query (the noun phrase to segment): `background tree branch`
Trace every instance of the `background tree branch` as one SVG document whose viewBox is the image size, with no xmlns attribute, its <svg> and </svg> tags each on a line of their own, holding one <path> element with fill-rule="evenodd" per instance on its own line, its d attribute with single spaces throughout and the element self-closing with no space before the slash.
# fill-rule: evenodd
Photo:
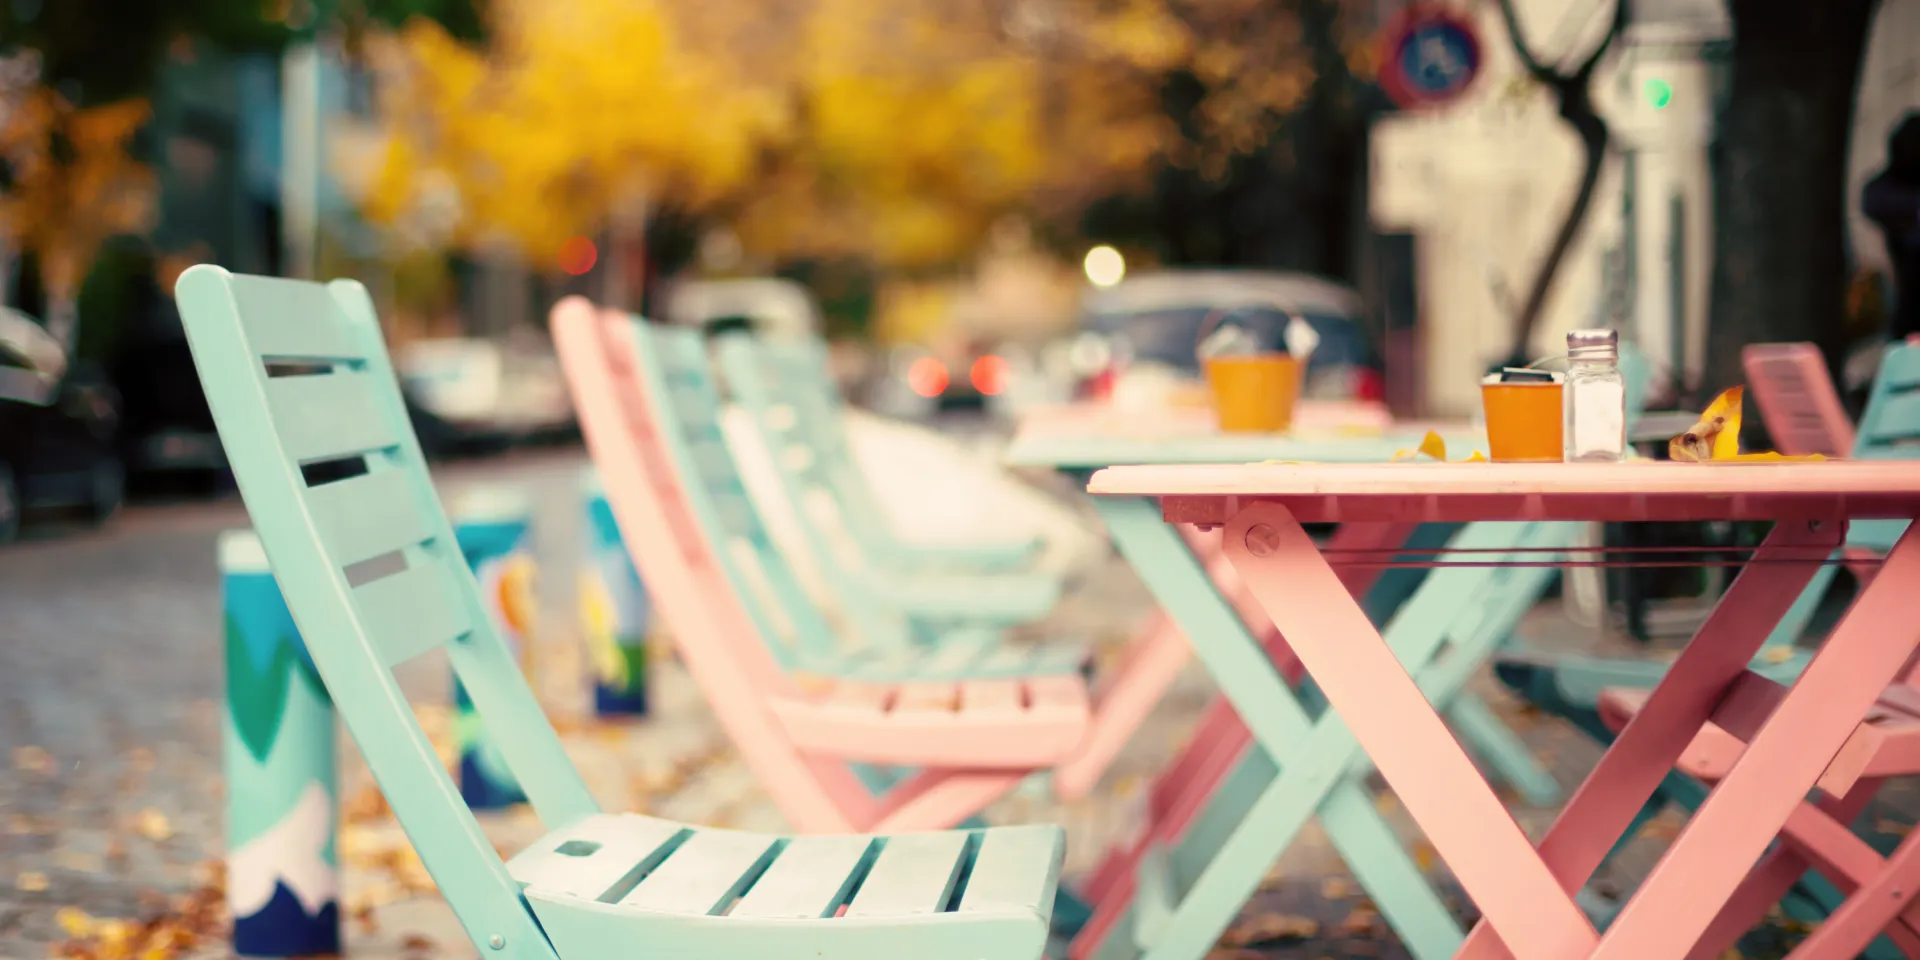
<svg viewBox="0 0 1920 960">
<path fill-rule="evenodd" d="M 1591 207 L 1610 144 L 1610 129 L 1593 105 L 1590 83 L 1597 68 L 1630 19 L 1627 0 L 1615 0 L 1608 28 L 1600 42 L 1573 70 L 1566 72 L 1542 62 L 1541 58 L 1531 49 L 1522 32 L 1513 0 L 1496 0 L 1514 50 L 1529 75 L 1555 95 L 1558 116 L 1580 137 L 1585 160 L 1579 185 L 1518 312 L 1513 316 L 1513 333 L 1508 356 L 1500 365 L 1521 365 L 1528 363 L 1528 348 L 1557 275 Z"/>
</svg>

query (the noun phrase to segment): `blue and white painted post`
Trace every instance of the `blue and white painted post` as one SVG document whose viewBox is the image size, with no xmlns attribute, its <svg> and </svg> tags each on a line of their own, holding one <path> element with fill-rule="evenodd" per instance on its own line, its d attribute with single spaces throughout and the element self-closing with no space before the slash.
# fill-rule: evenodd
<svg viewBox="0 0 1920 960">
<path fill-rule="evenodd" d="M 298 632 L 256 536 L 249 530 L 224 531 L 217 544 L 224 606 L 227 709 L 223 740 L 227 809 L 227 898 L 233 920 L 233 952 L 242 957 L 286 957 L 340 954 L 342 945 L 337 856 L 338 792 L 334 707 Z"/>
<path fill-rule="evenodd" d="M 647 638 L 650 614 L 649 599 L 620 533 L 596 471 L 588 467 L 583 477 L 582 489 L 588 524 L 588 556 L 581 573 L 581 625 L 594 673 L 594 700 L 596 713 L 603 717 L 634 717 L 647 715 Z"/>
<path fill-rule="evenodd" d="M 527 668 L 533 621 L 533 565 L 528 543 L 532 508 L 524 496 L 504 490 L 480 488 L 456 499 L 451 512 L 458 546 L 479 583 L 483 599 L 500 634 L 523 671 Z M 453 680 L 460 794 L 472 810 L 505 809 L 526 798 L 456 676 Z"/>
</svg>

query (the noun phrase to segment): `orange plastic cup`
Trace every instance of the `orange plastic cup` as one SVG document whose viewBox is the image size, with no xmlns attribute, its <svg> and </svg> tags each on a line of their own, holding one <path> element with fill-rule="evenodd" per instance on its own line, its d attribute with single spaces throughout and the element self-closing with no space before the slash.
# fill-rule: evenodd
<svg viewBox="0 0 1920 960">
<path fill-rule="evenodd" d="M 1223 432 L 1275 433 L 1289 430 L 1300 387 L 1300 363 L 1290 354 L 1275 352 L 1246 356 L 1209 357 L 1204 362 L 1205 372 L 1213 393 L 1214 407 L 1219 427 Z"/>
<path fill-rule="evenodd" d="M 1491 461 L 1507 462 L 1559 462 L 1563 460 L 1563 384 L 1555 382 L 1482 383 L 1482 396 Z"/>
</svg>

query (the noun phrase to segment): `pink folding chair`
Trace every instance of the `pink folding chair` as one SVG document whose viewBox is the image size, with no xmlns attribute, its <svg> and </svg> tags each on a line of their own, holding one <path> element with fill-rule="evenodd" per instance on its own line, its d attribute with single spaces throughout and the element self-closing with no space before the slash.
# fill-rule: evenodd
<svg viewBox="0 0 1920 960">
<path fill-rule="evenodd" d="M 1811 343 L 1753 344 L 1743 349 L 1743 363 L 1749 388 L 1779 452 L 1791 455 L 1849 456 L 1854 445 L 1855 431 L 1818 348 Z"/>
<path fill-rule="evenodd" d="M 1788 955 L 1796 960 L 1843 960 L 1861 955 L 1877 936 L 1884 934 L 1907 956 L 1920 956 L 1920 843 L 1920 831 L 1909 835 L 1885 858 L 1852 831 L 1850 826 L 1887 779 L 1920 774 L 1920 695 L 1913 658 L 1898 683 L 1888 688 L 1820 778 L 1817 799 L 1802 801 L 1782 830 L 1779 844 L 1761 859 L 1689 954 L 1690 960 L 1708 960 L 1721 956 L 1741 935 L 1761 922 L 1768 912 L 1809 869 L 1819 872 L 1848 898 Z M 1749 671 L 1736 681 L 1707 725 L 1683 753 L 1677 768 L 1711 785 L 1725 778 L 1783 697 L 1787 687 Z M 1609 689 L 1598 701 L 1603 721 L 1618 732 L 1637 714 L 1649 695 L 1645 690 Z"/>
<path fill-rule="evenodd" d="M 794 827 L 802 832 L 897 831 L 949 827 L 973 815 L 1040 769 L 1083 769 L 1089 783 L 1173 681 L 1187 654 L 1182 637 L 1162 631 L 1094 696 L 1080 674 L 900 683 L 819 677 L 808 683 L 781 670 L 728 572 L 722 553 L 738 545 L 701 522 L 702 514 L 731 517 L 725 534 L 766 546 L 764 530 L 743 533 L 742 521 L 757 530 L 757 515 L 731 464 L 717 420 L 694 428 L 662 418 L 662 393 L 687 387 L 688 363 L 705 361 L 701 342 L 679 343 L 672 332 L 649 333 L 637 320 L 616 311 L 600 311 L 581 298 L 567 298 L 554 307 L 552 329 L 587 442 L 599 469 L 621 533 L 659 604 L 682 660 L 732 741 Z M 856 778 L 849 763 L 895 764 L 920 771 L 876 799 Z"/>
</svg>

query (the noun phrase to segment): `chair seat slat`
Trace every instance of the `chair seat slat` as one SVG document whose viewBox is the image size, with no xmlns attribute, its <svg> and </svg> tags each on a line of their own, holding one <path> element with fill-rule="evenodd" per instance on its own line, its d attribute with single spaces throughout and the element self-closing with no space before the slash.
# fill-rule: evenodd
<svg viewBox="0 0 1920 960">
<path fill-rule="evenodd" d="M 760 879 L 730 913 L 731 917 L 770 919 L 816 919 L 830 916 L 847 898 L 863 864 L 871 855 L 874 843 L 871 837 L 846 835 L 793 837 Z"/>
<path fill-rule="evenodd" d="M 685 829 L 679 823 L 638 815 L 597 815 L 542 838 L 508 862 L 509 873 L 530 892 L 592 900 L 601 898 L 637 869 L 645 869 L 649 861 Z"/>
<path fill-rule="evenodd" d="M 846 911 L 847 918 L 905 916 L 941 912 L 947 904 L 960 874 L 969 842 L 969 834 L 956 831 L 938 833 L 910 834 L 891 838 L 880 852 L 868 876 Z"/>
<path fill-rule="evenodd" d="M 620 901 L 620 906 L 650 912 L 690 915 L 709 915 L 724 909 L 735 898 L 742 894 L 777 850 L 773 837 L 729 830 L 703 830 L 696 833 Z"/>
</svg>

